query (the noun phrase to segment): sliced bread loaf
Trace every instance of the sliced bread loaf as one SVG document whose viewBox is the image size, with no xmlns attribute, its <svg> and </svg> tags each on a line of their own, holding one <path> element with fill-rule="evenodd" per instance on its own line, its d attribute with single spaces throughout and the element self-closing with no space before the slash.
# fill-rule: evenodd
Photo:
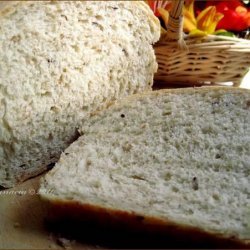
<svg viewBox="0 0 250 250">
<path fill-rule="evenodd" d="M 159 22 L 145 3 L 138 1 L 24 1 L 1 5 L 0 16 L 0 127 L 0 186 L 11 187 L 18 181 L 22 181 L 45 170 L 47 165 L 58 159 L 60 154 L 78 135 L 77 130 L 83 120 L 87 119 L 90 113 L 105 106 L 111 101 L 130 94 L 150 89 L 153 81 L 153 75 L 157 68 L 152 44 L 157 41 L 160 35 L 160 27 Z"/>
<path fill-rule="evenodd" d="M 191 88 L 182 90 L 162 90 L 133 96 L 93 116 L 85 123 L 81 129 L 83 135 L 64 152 L 55 167 L 42 180 L 39 192 L 42 197 L 51 202 L 56 209 L 56 217 L 62 210 L 65 217 L 70 216 L 78 217 L 76 211 L 84 218 L 84 210 L 88 216 L 91 211 L 96 219 L 101 214 L 105 214 L 121 223 L 135 221 L 143 226 L 159 226 L 168 233 L 175 230 L 188 233 L 196 234 L 189 238 L 197 241 L 202 234 L 203 240 L 208 236 L 223 241 L 221 246 L 250 246 L 250 125 L 250 91 L 236 88 Z"/>
</svg>

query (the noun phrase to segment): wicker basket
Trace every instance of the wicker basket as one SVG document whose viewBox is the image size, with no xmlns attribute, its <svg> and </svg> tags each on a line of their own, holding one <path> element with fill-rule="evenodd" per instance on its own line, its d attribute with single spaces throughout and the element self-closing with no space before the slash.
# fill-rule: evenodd
<svg viewBox="0 0 250 250">
<path fill-rule="evenodd" d="M 159 66 L 155 79 L 157 83 L 164 83 L 191 85 L 227 85 L 240 86 L 241 80 L 250 68 L 250 41 L 242 39 L 211 35 L 200 37 L 190 37 L 182 32 L 183 23 L 182 11 L 184 0 L 174 0 L 170 16 L 167 32 L 155 46 L 156 55 Z"/>
</svg>

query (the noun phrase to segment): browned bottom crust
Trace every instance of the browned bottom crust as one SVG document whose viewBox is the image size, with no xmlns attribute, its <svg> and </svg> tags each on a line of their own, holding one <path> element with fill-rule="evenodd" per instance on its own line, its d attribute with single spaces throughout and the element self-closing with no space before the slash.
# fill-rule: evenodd
<svg viewBox="0 0 250 250">
<path fill-rule="evenodd" d="M 47 201 L 49 206 L 49 211 L 47 224 L 50 229 L 57 231 L 75 239 L 86 242 L 101 245 L 105 247 L 126 248 L 215 248 L 239 248 L 250 249 L 250 241 L 242 241 L 232 236 L 228 237 L 213 233 L 204 231 L 198 228 L 178 224 L 161 219 L 152 217 L 147 217 L 130 212 L 110 209 L 87 204 L 83 204 L 73 201 L 66 201 L 55 200 L 51 201 Z"/>
</svg>

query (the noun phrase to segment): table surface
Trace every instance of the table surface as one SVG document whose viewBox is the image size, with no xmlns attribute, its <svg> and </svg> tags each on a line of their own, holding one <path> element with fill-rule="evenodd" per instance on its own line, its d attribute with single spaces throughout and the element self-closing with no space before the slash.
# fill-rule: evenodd
<svg viewBox="0 0 250 250">
<path fill-rule="evenodd" d="M 53 233 L 46 229 L 44 221 L 47 213 L 47 208 L 45 203 L 41 201 L 37 194 L 37 190 L 39 185 L 39 180 L 42 176 L 38 176 L 23 183 L 14 188 L 0 191 L 0 249 L 77 249 L 84 249 L 97 248 L 97 246 L 85 244 L 74 241 L 70 241 Z"/>
</svg>

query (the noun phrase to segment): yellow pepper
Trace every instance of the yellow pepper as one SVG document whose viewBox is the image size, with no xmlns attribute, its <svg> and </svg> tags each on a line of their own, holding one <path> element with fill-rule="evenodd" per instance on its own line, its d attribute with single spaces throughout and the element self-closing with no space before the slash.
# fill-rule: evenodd
<svg viewBox="0 0 250 250">
<path fill-rule="evenodd" d="M 183 13 L 184 17 L 184 31 L 189 33 L 192 36 L 204 36 L 210 34 L 214 34 L 222 32 L 227 32 L 224 30 L 216 30 L 217 25 L 224 15 L 216 11 L 216 7 L 214 6 L 210 6 L 206 8 L 202 11 L 199 14 L 197 18 L 195 18 L 194 9 L 194 0 L 188 0 L 185 5 Z"/>
</svg>

